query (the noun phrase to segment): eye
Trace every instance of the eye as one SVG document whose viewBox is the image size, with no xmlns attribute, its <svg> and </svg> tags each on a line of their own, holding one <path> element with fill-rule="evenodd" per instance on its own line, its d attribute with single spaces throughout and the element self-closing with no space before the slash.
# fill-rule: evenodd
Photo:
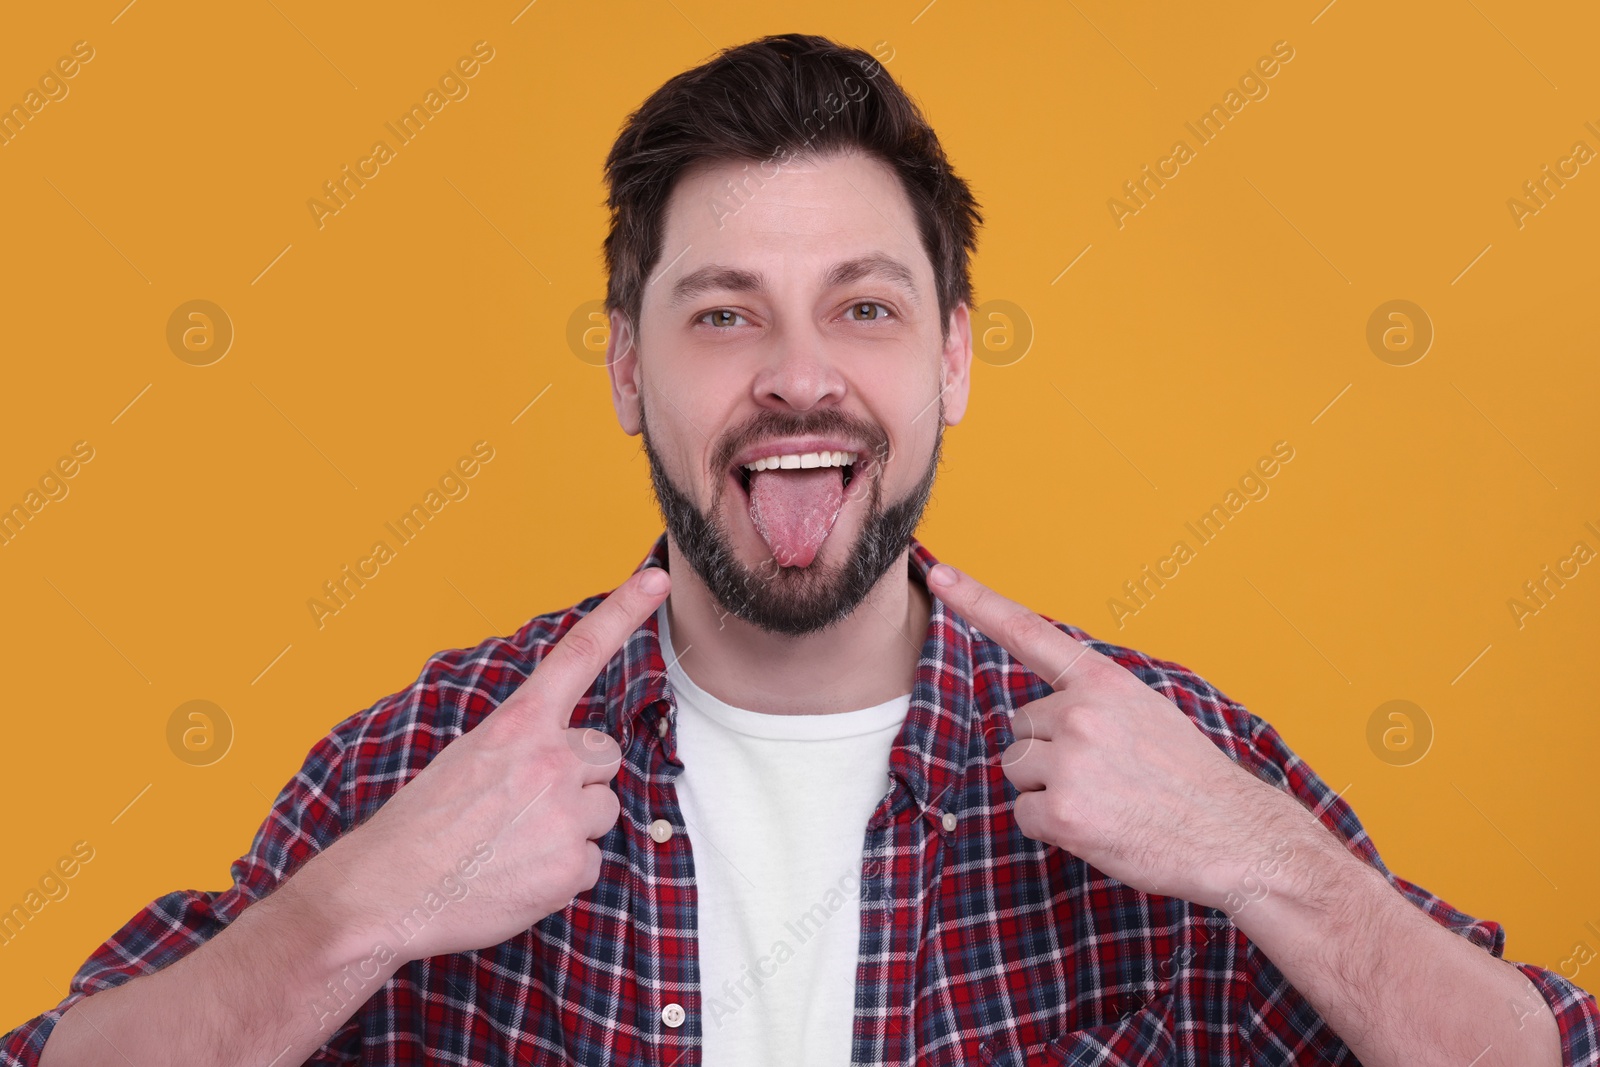
<svg viewBox="0 0 1600 1067">
<path fill-rule="evenodd" d="M 707 324 L 719 328 L 733 325 L 727 318 L 743 319 L 742 315 L 730 309 L 720 308 L 705 313 L 698 318 L 696 322 L 705 322 L 710 317 L 716 320 Z"/>
<path fill-rule="evenodd" d="M 851 305 L 845 314 L 855 321 L 877 321 L 889 317 L 891 313 L 886 305 L 872 301 L 860 301 Z M 877 309 L 878 313 L 870 314 L 865 317 L 858 317 L 855 313 L 866 309 Z"/>
</svg>

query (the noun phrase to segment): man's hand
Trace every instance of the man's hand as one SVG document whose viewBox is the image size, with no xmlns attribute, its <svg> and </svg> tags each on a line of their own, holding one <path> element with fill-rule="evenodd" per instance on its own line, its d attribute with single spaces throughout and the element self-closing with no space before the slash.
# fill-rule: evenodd
<svg viewBox="0 0 1600 1067">
<path fill-rule="evenodd" d="M 1103 872 L 1140 890 L 1190 900 L 1203 906 L 1220 907 L 1283 839 L 1303 840 L 1308 811 L 1295 800 L 1229 759 L 1180 708 L 1114 661 L 1064 633 L 1041 616 L 991 590 L 969 576 L 941 563 L 928 576 L 929 589 L 1051 686 L 1053 692 L 1016 710 L 1011 724 L 1016 739 L 1002 754 L 1002 771 L 1019 791 L 1013 814 L 1024 835 L 1065 849 Z M 950 584 L 939 582 L 948 568 Z"/>
<path fill-rule="evenodd" d="M 563 907 L 598 881 L 602 856 L 597 841 L 615 825 L 621 805 L 608 783 L 622 766 L 619 743 L 600 730 L 568 728 L 573 709 L 614 654 L 663 600 L 671 585 L 665 570 L 649 567 L 622 584 L 564 636 L 523 683 L 475 728 L 453 740 L 374 814 L 307 864 L 307 873 L 320 864 L 317 885 L 340 898 L 334 911 L 359 927 L 366 945 L 380 940 L 406 961 L 496 945 Z"/>
<path fill-rule="evenodd" d="M 1019 791 L 1014 816 L 1024 835 L 1061 847 L 1131 887 L 1224 909 L 1360 1059 L 1373 1067 L 1425 1063 L 1562 1064 L 1558 1024 L 1545 1001 L 1520 970 L 1443 927 L 1397 892 L 1380 872 L 1353 855 L 1297 800 L 1232 761 L 1176 706 L 1116 663 L 1068 636 L 1043 618 L 941 563 L 928 573 L 928 588 L 1052 687 L 1053 692 L 1014 711 L 1015 741 L 1002 752 L 1002 770 Z M 1256 886 L 1253 871 L 1285 842 L 1306 847 L 1283 887 L 1245 910 L 1240 890 Z"/>
</svg>

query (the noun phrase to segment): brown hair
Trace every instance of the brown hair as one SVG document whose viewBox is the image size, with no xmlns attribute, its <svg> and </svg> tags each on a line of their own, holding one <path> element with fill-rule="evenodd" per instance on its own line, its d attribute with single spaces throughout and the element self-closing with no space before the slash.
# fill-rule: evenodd
<svg viewBox="0 0 1600 1067">
<path fill-rule="evenodd" d="M 897 173 L 917 218 L 922 244 L 934 269 L 942 337 L 947 337 L 950 314 L 959 302 L 973 302 L 969 257 L 976 248 L 976 230 L 984 221 L 967 183 L 954 173 L 934 132 L 911 99 L 871 54 L 811 34 L 772 35 L 724 50 L 707 63 L 670 78 L 628 117 L 604 164 L 612 222 L 603 247 L 608 275 L 606 309 L 621 311 L 637 331 L 645 283 L 661 258 L 664 209 L 677 178 L 690 166 L 705 161 L 744 160 L 772 165 L 853 150 L 878 158 Z M 756 183 L 777 176 L 772 172 L 750 178 Z"/>
</svg>

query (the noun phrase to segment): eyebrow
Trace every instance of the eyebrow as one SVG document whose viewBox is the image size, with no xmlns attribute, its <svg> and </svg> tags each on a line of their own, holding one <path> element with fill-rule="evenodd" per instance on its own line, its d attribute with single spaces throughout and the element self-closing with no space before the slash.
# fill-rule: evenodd
<svg viewBox="0 0 1600 1067">
<path fill-rule="evenodd" d="M 678 307 L 707 292 L 722 291 L 745 293 L 766 292 L 770 284 L 761 272 L 709 263 L 683 276 L 673 285 L 669 298 L 669 306 Z M 866 254 L 835 263 L 826 272 L 823 279 L 824 287 L 831 288 L 848 284 L 867 278 L 879 278 L 896 283 L 903 287 L 915 306 L 920 308 L 921 301 L 912 271 L 900 260 L 882 252 Z"/>
</svg>

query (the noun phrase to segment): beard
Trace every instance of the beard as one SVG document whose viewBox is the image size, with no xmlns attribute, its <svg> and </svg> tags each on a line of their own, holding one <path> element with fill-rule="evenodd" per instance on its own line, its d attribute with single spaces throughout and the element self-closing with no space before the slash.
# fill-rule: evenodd
<svg viewBox="0 0 1600 1067">
<path fill-rule="evenodd" d="M 641 403 L 641 432 L 657 504 L 672 540 L 724 611 L 768 632 L 797 637 L 823 630 L 848 616 L 864 599 L 909 544 L 931 496 L 942 448 L 944 404 L 940 395 L 936 436 L 931 456 L 919 481 L 898 501 L 883 503 L 883 479 L 889 452 L 886 436 L 874 427 L 860 423 L 833 408 L 796 417 L 768 410 L 725 438 L 716 450 L 713 469 L 720 474 L 708 514 L 672 482 L 653 448 Z M 871 493 L 862 528 L 841 562 L 830 567 L 820 564 L 821 553 L 806 567 L 782 567 L 772 555 L 756 567 L 747 566 L 736 557 L 727 526 L 725 473 L 743 442 L 815 434 L 839 434 L 870 443 L 869 450 L 858 454 L 854 475 L 845 490 L 847 502 L 864 491 Z"/>
</svg>

